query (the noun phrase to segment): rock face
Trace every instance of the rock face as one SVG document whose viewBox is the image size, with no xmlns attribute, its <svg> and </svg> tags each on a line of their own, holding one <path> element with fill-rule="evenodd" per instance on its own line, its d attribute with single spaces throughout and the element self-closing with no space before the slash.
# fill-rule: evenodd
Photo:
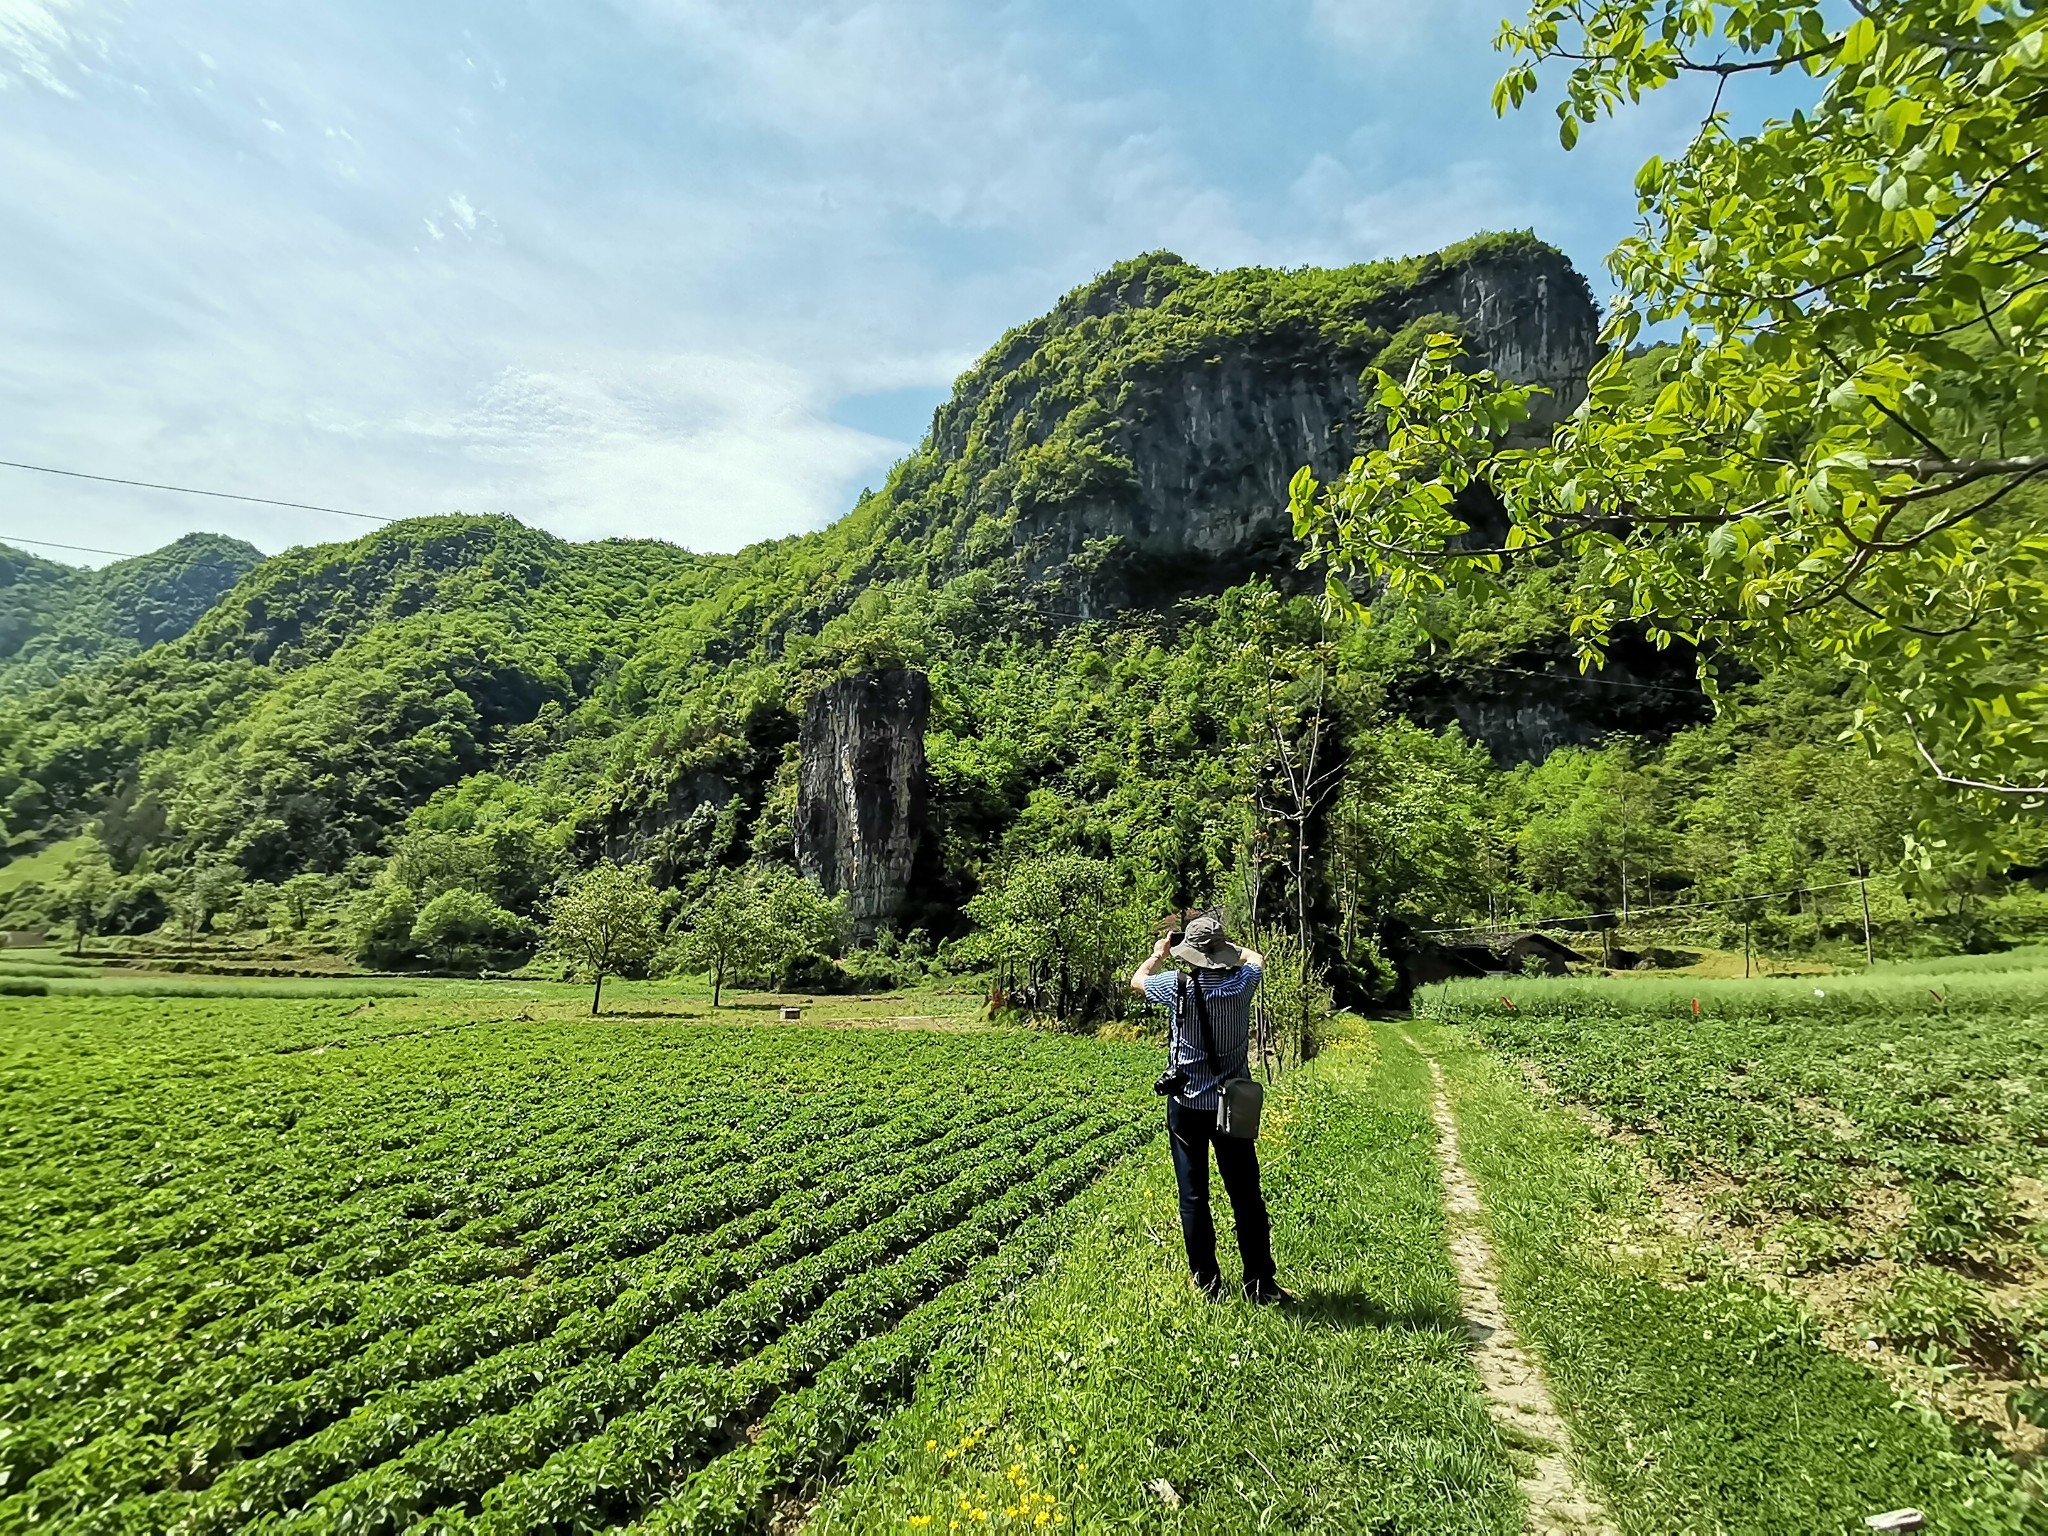
<svg viewBox="0 0 2048 1536">
<path fill-rule="evenodd" d="M 895 922 L 904 909 L 925 828 L 927 784 L 924 732 L 929 708 L 929 680 L 916 671 L 888 671 L 841 678 L 811 699 L 801 731 L 795 850 L 799 868 L 830 896 L 845 892 L 855 939 L 864 943 Z"/>
<path fill-rule="evenodd" d="M 1455 723 L 1468 737 L 1486 745 L 1499 765 L 1541 761 L 1559 747 L 1593 745 L 1618 733 L 1657 741 L 1712 718 L 1712 706 L 1698 683 L 1693 652 L 1680 646 L 1658 651 L 1639 636 L 1621 632 L 1611 639 L 1606 667 L 1582 676 L 1575 660 L 1562 646 L 1541 647 L 1490 661 L 1469 661 L 1398 684 L 1390 692 L 1388 705 L 1433 730 Z"/>
<path fill-rule="evenodd" d="M 1196 355 L 1162 358 L 1124 375 L 1101 453 L 1122 472 L 1046 499 L 1018 495 L 1013 540 L 1028 579 L 1054 582 L 1084 614 L 1136 603 L 1170 601 L 1192 589 L 1215 589 L 1257 573 L 1291 573 L 1297 552 L 1288 511 L 1288 482 L 1303 464 L 1327 481 L 1346 468 L 1371 428 L 1362 411 L 1360 373 L 1384 352 L 1389 371 L 1401 372 L 1421 336 L 1447 318 L 1461 330 L 1474 359 L 1519 382 L 1544 384 L 1533 427 L 1540 435 L 1583 399 L 1586 376 L 1597 356 L 1597 314 L 1587 284 L 1560 253 L 1541 246 L 1476 254 L 1384 296 L 1370 310 L 1380 344 L 1345 345 L 1322 335 L 1250 336 Z"/>
</svg>

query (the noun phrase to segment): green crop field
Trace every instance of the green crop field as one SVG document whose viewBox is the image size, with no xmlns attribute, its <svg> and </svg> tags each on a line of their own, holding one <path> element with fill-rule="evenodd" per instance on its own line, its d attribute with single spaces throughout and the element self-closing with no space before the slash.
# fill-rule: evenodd
<svg viewBox="0 0 2048 1536">
<path fill-rule="evenodd" d="M 0 1235 L 0 1529 L 220 1530 L 284 1518 L 296 1528 L 589 1529 L 633 1518 L 661 1496 L 748 1509 L 830 1460 L 904 1393 L 936 1340 L 1042 1261 L 1058 1208 L 1152 1132 L 1143 1052 L 1057 1038 L 753 1028 L 624 1020 L 562 1025 L 371 1022 L 347 1002 L 112 1000 L 11 1002 L 0 1015 L 7 1152 Z"/>
<path fill-rule="evenodd" d="M 1782 1457 L 1751 1468 L 1783 1486 L 1800 1466 L 1790 1425 L 1772 1420 L 1765 1354 L 1815 1345 L 1873 1378 L 1860 1383 L 1829 1367 L 1831 1402 L 1881 1385 L 1897 1412 L 1936 1427 L 1958 1484 L 1953 1529 L 2018 1529 L 2012 1508 L 1974 1483 L 1976 1474 L 2022 1486 L 2048 1437 L 2048 957 L 2039 949 L 1848 977 L 1748 983 L 1637 979 L 1459 982 L 1437 989 L 1422 1007 L 1447 1051 L 1465 1053 L 1475 1116 L 1513 1112 L 1527 1132 L 1529 1103 L 1568 1107 L 1583 1123 L 1570 1134 L 1549 1114 L 1549 1169 L 1530 1166 L 1528 1144 L 1502 1151 L 1501 1181 L 1559 1190 L 1558 1166 L 1584 1162 L 1575 1231 L 1525 1229 L 1518 1247 L 1568 1249 L 1589 1290 L 1574 1302 L 1553 1268 L 1527 1302 L 1531 1326 L 1560 1356 L 1607 1357 L 1579 1403 L 1593 1448 L 1604 1443 L 1613 1483 L 1682 1509 L 1713 1469 L 1691 1469 L 1687 1488 L 1670 1485 L 1671 1438 L 1702 1394 L 1672 1402 L 1676 1378 L 1716 1353 L 1709 1339 L 1674 1341 L 1635 1310 L 1648 1297 L 1686 1295 L 1709 1316 L 1721 1298 L 1720 1340 L 1752 1343 L 1736 1380 L 1750 1429 L 1778 1437 Z M 1661 1399 L 1664 1422 L 1628 1422 L 1630 1392 Z M 1646 1337 L 1669 1359 L 1642 1352 Z"/>
<path fill-rule="evenodd" d="M 1431 1107 L 1438 1082 L 1456 1114 L 1508 1314 L 1548 1374 L 1580 1477 L 1626 1533 L 1853 1531 L 1870 1512 L 1915 1505 L 1943 1532 L 2040 1530 L 2042 1110 L 2048 980 L 2024 955 L 2006 964 L 1794 982 L 1521 981 L 1440 988 L 1409 1019 L 1343 1027 L 1322 1057 L 1274 1083 L 1260 1149 L 1290 1307 L 1202 1304 L 1188 1287 L 1151 1079 L 1157 1047 L 980 1027 L 961 996 L 840 1000 L 786 1026 L 755 996 L 716 1019 L 694 993 L 633 983 L 594 1021 L 582 992 L 540 984 L 416 984 L 412 995 L 279 995 L 260 982 L 184 998 L 104 990 L 0 1001 L 0 1532 L 1113 1530 L 1511 1533 L 1528 1527 L 1532 1458 L 1556 1446 L 1501 1412 L 1475 1365 Z"/>
</svg>

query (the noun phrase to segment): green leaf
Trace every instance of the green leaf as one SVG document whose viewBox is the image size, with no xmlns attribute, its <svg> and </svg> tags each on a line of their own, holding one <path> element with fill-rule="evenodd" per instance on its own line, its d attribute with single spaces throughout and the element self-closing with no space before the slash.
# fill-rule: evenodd
<svg viewBox="0 0 2048 1536">
<path fill-rule="evenodd" d="M 1850 27 L 1843 37 L 1839 58 L 1843 65 L 1852 67 L 1864 63 L 1876 52 L 1879 39 L 1878 26 L 1873 18 L 1865 15 Z"/>
</svg>

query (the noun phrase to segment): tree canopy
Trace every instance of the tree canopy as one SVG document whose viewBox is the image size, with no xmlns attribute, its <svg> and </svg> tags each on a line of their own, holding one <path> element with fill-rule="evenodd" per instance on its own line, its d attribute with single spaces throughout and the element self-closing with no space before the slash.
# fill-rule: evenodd
<svg viewBox="0 0 2048 1536">
<path fill-rule="evenodd" d="M 1355 614 L 1379 584 L 1408 602 L 1445 589 L 1492 593 L 1510 565 L 1550 560 L 1570 572 L 1571 627 L 1589 665 L 1626 626 L 1754 664 L 1827 656 L 1861 683 L 1862 727 L 1873 743 L 1891 733 L 1950 794 L 1949 828 L 1986 856 L 2011 845 L 2011 817 L 2048 803 L 2048 288 L 2048 15 L 2027 0 L 1960 6 L 1933 0 L 1726 4 L 1673 0 L 1540 0 L 1500 41 L 1515 57 L 1495 96 L 1502 111 L 1523 105 L 1561 71 L 1561 138 L 1683 76 L 1799 70 L 1819 83 L 1815 108 L 1738 134 L 1716 102 L 1683 154 L 1640 169 L 1641 229 L 1609 259 L 1619 289 L 1585 403 L 1539 448 L 1502 448 L 1533 394 L 1470 365 L 1453 336 L 1439 336 L 1407 374 L 1374 379 L 1387 439 L 1329 488 L 1296 479 L 1295 525 L 1329 573 L 1332 600 Z M 1474 536 L 1493 500 L 1507 509 L 1503 538 Z"/>
<path fill-rule="evenodd" d="M 598 1014 L 604 977 L 646 964 L 660 943 L 662 896 L 649 881 L 645 870 L 602 862 L 578 876 L 549 904 L 545 943 L 546 951 L 567 961 L 575 971 L 593 982 L 592 1015 Z"/>
</svg>

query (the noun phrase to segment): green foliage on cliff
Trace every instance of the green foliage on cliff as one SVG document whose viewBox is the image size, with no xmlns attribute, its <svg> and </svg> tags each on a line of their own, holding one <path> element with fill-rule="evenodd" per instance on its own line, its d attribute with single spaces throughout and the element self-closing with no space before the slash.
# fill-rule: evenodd
<svg viewBox="0 0 2048 1536">
<path fill-rule="evenodd" d="M 1066 508 L 1129 491 L 1139 478 L 1132 445 L 1163 416 L 1160 385 L 1191 367 L 1238 368 L 1277 399 L 1301 369 L 1332 365 L 1352 375 L 1412 342 L 1419 315 L 1441 313 L 1443 283 L 1465 269 L 1528 259 L 1562 260 L 1532 234 L 1486 234 L 1427 256 L 1330 269 L 1204 271 L 1162 251 L 1124 261 L 1062 299 L 1046 316 L 1011 331 L 959 380 L 925 444 L 893 472 L 883 493 L 855 516 L 896 540 L 915 539 L 913 547 L 888 546 L 892 566 L 938 572 L 986 563 L 1009 549 L 1019 520 L 1055 518 Z"/>
</svg>

